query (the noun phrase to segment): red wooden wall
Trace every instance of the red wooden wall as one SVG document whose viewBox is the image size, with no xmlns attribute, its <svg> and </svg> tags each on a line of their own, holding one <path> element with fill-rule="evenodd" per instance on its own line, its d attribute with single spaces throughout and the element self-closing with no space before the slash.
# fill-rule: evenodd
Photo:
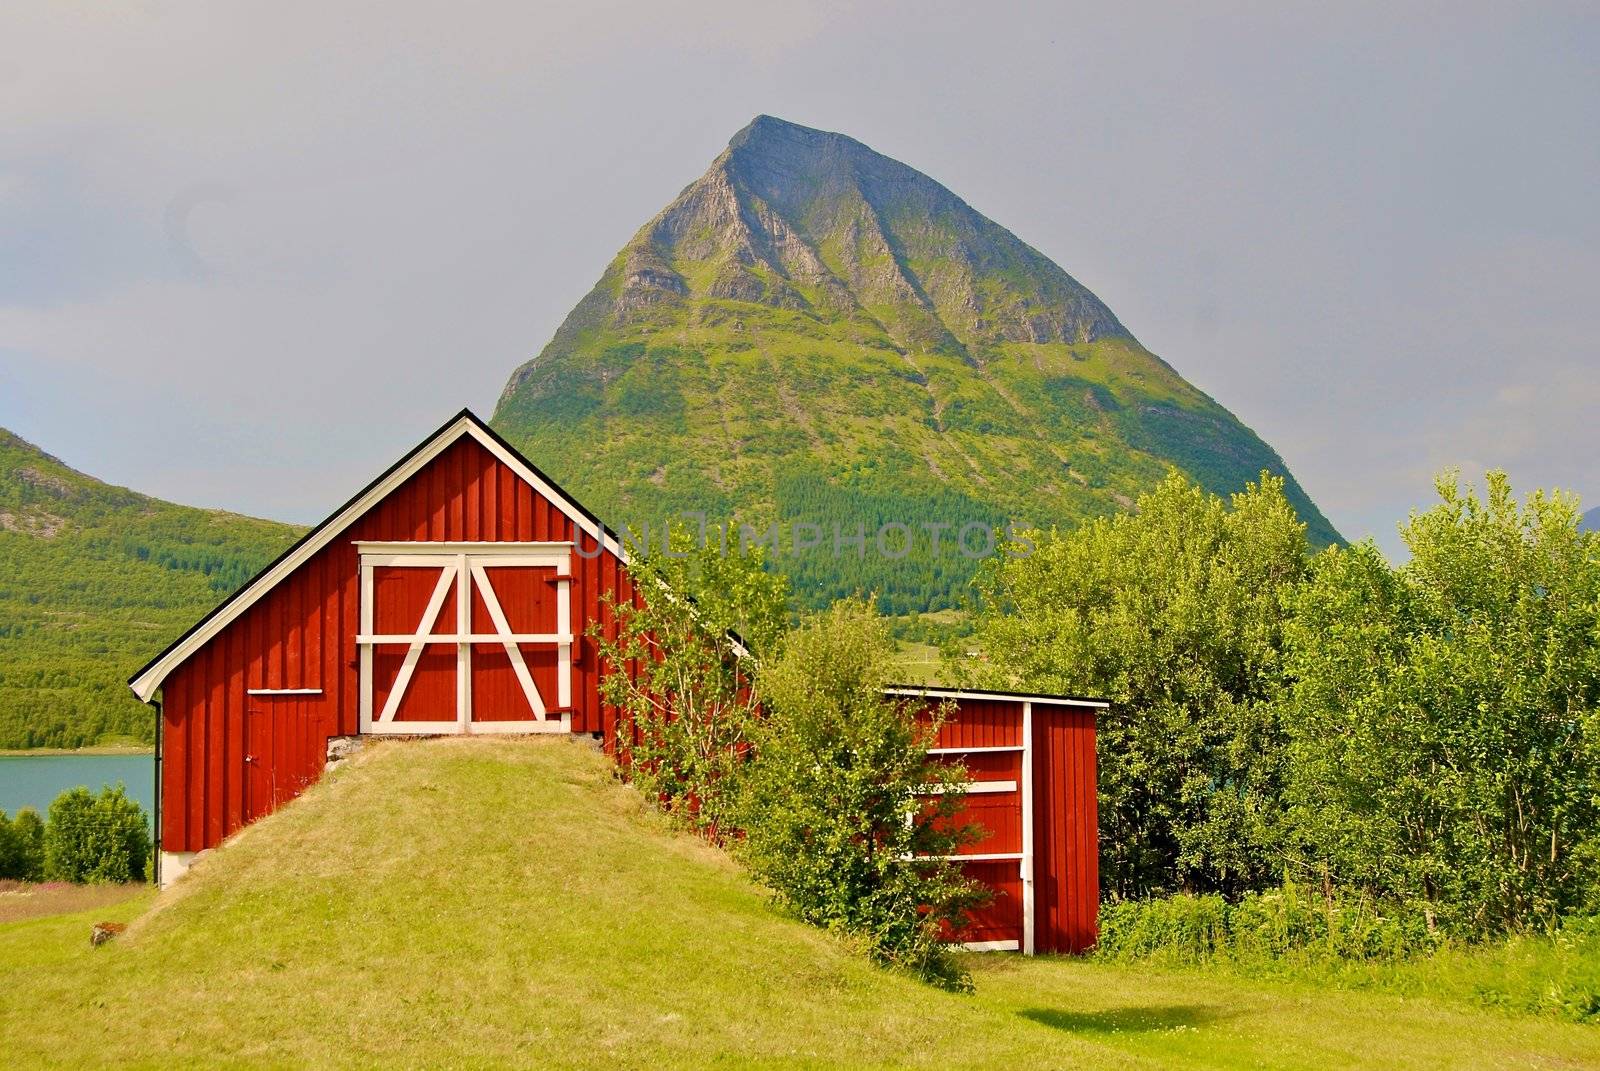
<svg viewBox="0 0 1600 1071">
<path fill-rule="evenodd" d="M 579 531 L 570 519 L 472 438 L 464 436 L 386 497 L 178 667 L 163 681 L 162 849 L 171 852 L 196 851 L 216 845 L 243 824 L 269 812 L 316 780 L 323 768 L 328 737 L 358 732 L 358 690 L 359 556 L 354 541 L 578 541 Z M 603 596 L 615 592 L 624 603 L 635 596 L 621 560 L 583 535 L 583 553 L 573 555 L 572 621 L 579 638 L 574 646 L 572 731 L 605 733 L 609 744 L 617 713 L 600 702 L 598 658 L 594 641 L 583 632 L 596 619 L 613 639 L 617 628 Z M 250 689 L 321 689 L 321 695 L 250 696 Z"/>
</svg>

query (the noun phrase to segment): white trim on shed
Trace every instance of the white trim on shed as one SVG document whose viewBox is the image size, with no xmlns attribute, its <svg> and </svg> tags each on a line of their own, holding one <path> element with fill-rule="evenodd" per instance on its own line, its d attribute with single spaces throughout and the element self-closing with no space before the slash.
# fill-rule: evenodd
<svg viewBox="0 0 1600 1071">
<path fill-rule="evenodd" d="M 1012 701 L 1028 701 L 1033 703 L 1106 709 L 1110 707 L 1110 701 L 1075 697 L 1019 692 L 1008 692 L 899 685 L 893 685 L 882 688 L 885 695 L 919 698 Z M 973 751 L 985 749 L 964 748 L 955 750 Z"/>
</svg>

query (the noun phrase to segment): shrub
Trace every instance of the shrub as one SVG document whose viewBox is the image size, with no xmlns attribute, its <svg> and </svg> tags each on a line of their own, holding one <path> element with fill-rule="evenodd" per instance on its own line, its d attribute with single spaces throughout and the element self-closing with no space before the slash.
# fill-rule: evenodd
<svg viewBox="0 0 1600 1071">
<path fill-rule="evenodd" d="M 1157 899 L 1116 901 L 1102 906 L 1097 954 L 1116 959 L 1150 959 L 1174 965 L 1199 965 L 1222 959 L 1251 963 L 1278 960 L 1296 961 L 1360 962 L 1398 959 L 1435 948 L 1422 914 L 1380 911 L 1371 903 L 1310 895 L 1290 882 L 1281 887 L 1247 895 L 1231 905 L 1222 896 L 1181 894 Z"/>
<path fill-rule="evenodd" d="M 17 872 L 20 863 L 18 845 L 13 832 L 11 821 L 4 811 L 0 809 L 0 879 L 10 879 L 19 877 Z"/>
<path fill-rule="evenodd" d="M 742 854 L 755 873 L 802 919 L 863 939 L 874 958 L 953 988 L 967 984 L 943 941 L 949 930 L 965 923 L 967 910 L 982 902 L 985 893 L 942 858 L 970 839 L 970 831 L 950 825 L 962 802 L 965 771 L 930 759 L 927 753 L 929 734 L 917 724 L 914 705 L 885 699 L 881 687 L 895 647 L 883 622 L 864 601 L 839 603 L 791 635 L 780 659 L 762 672 L 768 717 L 753 728 L 755 758 L 747 770 L 741 804 Z"/>
<path fill-rule="evenodd" d="M 1577 1022 L 1600 1022 L 1600 917 L 1571 918 L 1549 935 L 1519 935 L 1491 945 L 1451 950 L 1433 963 L 1429 988 L 1445 990 L 1467 988 L 1467 995 L 1474 1003 L 1510 1010 L 1545 1015 Z"/>
<path fill-rule="evenodd" d="M 20 860 L 19 845 L 14 834 L 11 821 L 3 810 L 0 810 L 0 879 L 10 879 L 19 878 Z"/>
<path fill-rule="evenodd" d="M 1226 947 L 1227 905 L 1222 896 L 1181 894 L 1157 899 L 1111 901 L 1101 906 L 1097 954 L 1111 958 L 1132 959 L 1152 958 L 1177 964 L 1197 964 L 1209 961 Z"/>
<path fill-rule="evenodd" d="M 609 638 L 600 621 L 590 627 L 604 666 L 600 689 L 604 701 L 617 707 L 616 756 L 636 788 L 676 821 L 718 840 L 728 833 L 751 722 L 760 706 L 759 689 L 751 687 L 759 668 L 758 656 L 777 648 L 788 619 L 787 588 L 782 578 L 763 571 L 760 551 L 722 555 L 713 543 L 680 553 L 638 557 L 631 568 L 642 597 L 637 603 L 607 599 L 616 620 L 616 638 Z M 613 670 L 630 664 L 639 668 L 636 674 Z"/>
<path fill-rule="evenodd" d="M 30 881 L 39 881 L 43 874 L 43 842 L 44 828 L 37 812 L 33 808 L 25 807 L 18 811 L 15 819 L 10 819 L 0 810 L 0 878 Z"/>
<path fill-rule="evenodd" d="M 896 650 L 886 625 L 863 600 L 839 604 L 796 633 L 788 633 L 787 587 L 781 579 L 763 571 L 760 552 L 724 555 L 714 546 L 635 559 L 641 599 L 611 604 L 617 623 L 615 639 L 592 627 L 603 661 L 602 696 L 617 709 L 616 755 L 628 779 L 660 810 L 713 840 L 733 843 L 753 870 L 797 916 L 860 941 L 877 961 L 907 968 L 923 978 L 956 988 L 967 982 L 943 941 L 988 894 L 942 858 L 971 837 L 950 822 L 961 806 L 965 771 L 931 760 L 914 705 L 885 700 L 881 690 Z M 616 671 L 632 663 L 638 674 Z"/>
<path fill-rule="evenodd" d="M 143 808 L 127 797 L 123 784 L 105 786 L 97 797 L 82 786 L 62 792 L 51 805 L 43 839 L 45 874 L 52 879 L 76 882 L 123 882 L 143 880 L 151 848 L 146 816 Z"/>
</svg>

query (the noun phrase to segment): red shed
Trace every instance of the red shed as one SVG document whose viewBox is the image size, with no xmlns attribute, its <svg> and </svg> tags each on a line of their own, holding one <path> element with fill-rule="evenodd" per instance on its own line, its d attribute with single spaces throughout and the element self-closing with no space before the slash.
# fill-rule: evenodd
<svg viewBox="0 0 1600 1071">
<path fill-rule="evenodd" d="M 991 903 L 972 917 L 972 925 L 958 937 L 971 948 L 1033 952 L 1082 952 L 1094 945 L 1097 934 L 1098 889 L 1095 718 L 1106 702 L 1067 696 L 901 686 L 889 689 L 890 694 L 919 698 L 955 708 L 940 726 L 933 753 L 963 764 L 968 774 L 967 797 L 958 822 L 977 826 L 984 835 L 957 855 L 967 873 L 995 891 Z"/>
<path fill-rule="evenodd" d="M 612 744 L 617 712 L 599 698 L 599 655 L 587 629 L 594 623 L 616 636 L 605 596 L 634 599 L 624 541 L 470 411 L 463 411 L 395 464 L 139 671 L 129 683 L 139 699 L 160 704 L 157 756 L 157 867 L 163 884 L 179 876 L 195 855 L 302 792 L 324 769 L 331 740 L 362 734 L 586 733 Z M 959 714 L 941 728 L 940 751 L 965 761 L 977 782 L 967 810 L 993 831 L 968 864 L 1000 894 L 966 939 L 981 947 L 1076 951 L 1093 944 L 1096 879 L 1093 736 L 1095 700 L 932 690 L 926 695 L 954 699 Z"/>
</svg>

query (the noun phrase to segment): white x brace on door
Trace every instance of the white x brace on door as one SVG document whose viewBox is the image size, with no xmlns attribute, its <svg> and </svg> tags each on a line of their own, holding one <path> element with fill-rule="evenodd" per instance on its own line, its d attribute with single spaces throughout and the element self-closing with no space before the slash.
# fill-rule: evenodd
<svg viewBox="0 0 1600 1071">
<path fill-rule="evenodd" d="M 403 734 L 570 731 L 573 646 L 571 543 L 360 543 L 361 591 L 359 650 L 361 732 Z"/>
</svg>

